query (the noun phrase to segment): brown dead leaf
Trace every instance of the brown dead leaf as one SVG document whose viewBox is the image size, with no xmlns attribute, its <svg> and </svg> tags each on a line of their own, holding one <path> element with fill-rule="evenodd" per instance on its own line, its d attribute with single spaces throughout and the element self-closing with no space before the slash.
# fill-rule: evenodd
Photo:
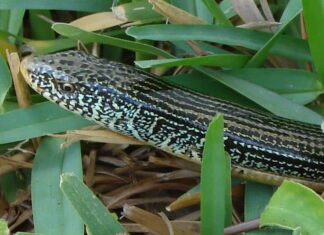
<svg viewBox="0 0 324 235">
<path fill-rule="evenodd" d="M 169 211 L 173 211 L 187 207 L 194 205 L 196 205 L 200 203 L 200 194 L 199 192 L 196 192 L 192 193 L 187 193 L 180 197 L 175 201 L 170 204 L 166 209 Z"/>
<path fill-rule="evenodd" d="M 18 102 L 18 103 L 21 108 L 28 107 L 31 103 L 31 98 L 28 87 L 25 81 L 20 73 L 19 74 L 20 60 L 18 55 L 16 52 L 12 53 L 9 54 L 8 50 L 6 51 L 7 55 L 7 58 L 9 65 L 14 84 L 15 89 Z"/>
<path fill-rule="evenodd" d="M 24 211 L 23 212 L 18 218 L 15 222 L 15 223 L 11 225 L 9 229 L 12 231 L 13 230 L 17 227 L 23 223 L 27 220 L 31 218 L 32 216 L 32 211 L 33 210 L 29 209 Z"/>
<path fill-rule="evenodd" d="M 119 144 L 127 144 L 140 145 L 144 145 L 148 143 L 145 143 L 134 139 L 134 138 L 123 135 L 109 130 L 108 129 L 104 130 L 85 130 L 81 129 L 83 130 L 77 130 L 67 131 L 67 133 L 66 134 L 62 134 L 52 135 L 51 136 L 63 138 L 68 138 L 67 144 L 70 144 L 76 141 L 83 140 L 94 142 L 106 143 Z"/>
<path fill-rule="evenodd" d="M 232 176 L 242 179 L 271 185 L 277 185 L 277 186 L 281 185 L 284 180 L 292 180 L 292 178 L 276 175 L 271 174 L 264 172 L 244 168 L 237 166 L 232 166 Z M 311 188 L 317 192 L 323 192 L 324 190 L 324 183 L 321 182 L 309 181 L 306 180 L 295 178 L 293 180 L 306 186 Z"/>
<path fill-rule="evenodd" d="M 91 188 L 94 182 L 94 178 L 96 162 L 96 150 L 91 150 L 89 156 L 89 163 L 86 169 L 85 176 L 84 175 L 84 180 L 87 186 Z"/>
<path fill-rule="evenodd" d="M 23 168 L 32 168 L 32 163 L 28 162 L 31 158 L 32 154 L 30 153 L 19 153 L 15 155 L 10 157 L 2 156 L 0 156 L 0 176 L 12 171 Z"/>
<path fill-rule="evenodd" d="M 75 26 L 87 31 L 95 31 L 113 27 L 116 26 L 121 25 L 127 22 L 128 21 L 117 19 L 116 16 L 111 12 L 102 12 L 93 14 L 85 16 L 69 23 L 74 26 Z"/>
<path fill-rule="evenodd" d="M 138 207 L 125 205 L 123 209 L 123 214 L 126 218 L 139 224 L 145 227 L 154 234 L 169 235 L 169 230 L 167 226 L 163 220 L 160 216 L 154 214 L 139 208 Z M 199 235 L 199 227 L 200 223 L 193 221 L 171 221 L 171 225 L 175 235 Z"/>
<path fill-rule="evenodd" d="M 271 11 L 270 7 L 268 3 L 268 0 L 260 0 L 260 4 L 263 12 L 265 16 L 268 21 L 272 21 L 274 22 L 275 20 Z"/>
<path fill-rule="evenodd" d="M 114 204 L 116 205 L 112 207 L 109 208 L 112 209 L 121 208 L 126 204 L 132 206 L 144 205 L 160 203 L 170 203 L 176 199 L 172 197 L 151 197 L 147 198 L 141 197 L 139 198 L 129 199 L 125 200 L 121 203 Z M 107 199 L 104 195 L 102 198 L 105 203 L 105 204 L 109 202 L 110 199 L 108 197 L 108 201 Z"/>
<path fill-rule="evenodd" d="M 168 21 L 178 24 L 207 24 L 207 22 L 185 11 L 170 4 L 165 1 L 161 0 L 149 0 L 149 1 L 153 6 L 153 10 L 166 17 Z"/>
<path fill-rule="evenodd" d="M 259 22 L 265 21 L 264 17 L 263 17 L 258 8 L 254 0 L 232 0 L 230 1 L 233 7 L 236 12 L 241 18 L 244 22 L 244 23 Z"/>
<path fill-rule="evenodd" d="M 190 170 L 196 172 L 200 172 L 200 165 L 194 162 L 189 161 L 185 159 L 174 157 L 168 157 L 166 156 L 162 158 L 160 157 L 150 156 L 149 158 L 149 162 L 150 162 L 157 165 L 167 166 L 176 168 Z"/>
</svg>

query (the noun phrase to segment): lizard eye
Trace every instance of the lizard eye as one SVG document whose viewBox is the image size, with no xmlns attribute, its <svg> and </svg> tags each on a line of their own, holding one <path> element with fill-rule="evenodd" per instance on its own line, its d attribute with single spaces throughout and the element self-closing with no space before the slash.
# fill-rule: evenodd
<svg viewBox="0 0 324 235">
<path fill-rule="evenodd" d="M 73 92 L 74 90 L 74 89 L 73 85 L 66 83 L 64 84 L 63 85 L 63 90 L 66 92 Z"/>
</svg>

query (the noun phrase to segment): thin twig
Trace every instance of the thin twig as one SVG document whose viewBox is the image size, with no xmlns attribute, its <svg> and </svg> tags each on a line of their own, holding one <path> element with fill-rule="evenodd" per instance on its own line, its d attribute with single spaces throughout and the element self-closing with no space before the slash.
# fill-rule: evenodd
<svg viewBox="0 0 324 235">
<path fill-rule="evenodd" d="M 241 223 L 236 225 L 230 226 L 224 229 L 224 235 L 233 235 L 238 233 L 247 232 L 252 230 L 256 230 L 259 229 L 260 224 L 260 220 L 258 219 L 257 219 L 250 221 Z"/>
</svg>

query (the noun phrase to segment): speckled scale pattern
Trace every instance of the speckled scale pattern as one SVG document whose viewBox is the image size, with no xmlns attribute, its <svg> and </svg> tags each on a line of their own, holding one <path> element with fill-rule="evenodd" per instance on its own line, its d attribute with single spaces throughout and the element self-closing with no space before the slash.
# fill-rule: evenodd
<svg viewBox="0 0 324 235">
<path fill-rule="evenodd" d="M 258 170 L 280 175 L 301 178 L 324 182 L 324 135 L 319 126 L 302 123 L 266 114 L 242 107 L 236 104 L 199 94 L 165 82 L 151 74 L 130 66 L 97 58 L 80 51 L 68 51 L 50 55 L 41 56 L 29 59 L 26 66 L 29 76 L 28 83 L 43 96 L 65 108 L 107 127 L 112 130 L 146 141 L 161 149 L 179 156 L 184 156 L 196 159 L 201 159 L 205 133 L 209 123 L 216 113 L 222 113 L 225 118 L 225 148 L 231 155 L 233 164 L 246 168 Z"/>
</svg>

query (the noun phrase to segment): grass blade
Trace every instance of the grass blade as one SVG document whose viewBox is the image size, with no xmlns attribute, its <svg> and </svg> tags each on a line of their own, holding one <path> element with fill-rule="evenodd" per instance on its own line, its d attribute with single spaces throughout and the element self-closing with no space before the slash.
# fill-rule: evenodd
<svg viewBox="0 0 324 235">
<path fill-rule="evenodd" d="M 51 11 L 47 10 L 29 10 L 30 23 L 31 27 L 31 33 L 33 38 L 44 40 L 52 39 L 53 41 L 55 38 L 55 32 L 52 31 L 54 30 L 51 30 L 51 25 L 47 22 L 40 18 L 40 16 L 44 16 L 48 18 L 48 19 L 52 19 Z"/>
<path fill-rule="evenodd" d="M 0 9 L 48 9 L 63 10 L 86 11 L 88 12 L 110 10 L 113 0 L 91 0 L 93 1 L 83 0 L 74 1 L 58 0 L 54 1 L 50 0 L 41 0 L 43 1 L 35 0 L 24 1 L 18 0 L 0 0 Z"/>
<path fill-rule="evenodd" d="M 68 201 L 64 198 L 59 186 L 60 175 L 65 172 L 74 172 L 77 178 L 81 179 L 82 177 L 81 155 L 79 142 L 68 147 L 68 149 L 62 149 L 62 145 L 65 140 L 56 138 L 45 138 L 42 142 L 36 153 L 36 155 L 32 172 L 32 194 L 33 214 L 36 233 L 46 234 L 50 235 L 53 234 L 84 234 L 83 225 L 76 213 Z"/>
<path fill-rule="evenodd" d="M 324 93 L 324 87 L 318 79 L 318 74 L 303 70 L 280 68 L 246 68 L 242 69 L 223 70 L 222 72 L 258 85 L 278 93 L 288 99 L 296 103 L 304 105 L 316 99 L 319 95 Z M 195 75 L 196 79 L 190 82 L 196 85 L 190 86 L 190 84 L 183 79 L 179 78 L 179 83 L 181 79 L 195 91 L 197 86 L 203 88 L 202 91 L 207 90 L 211 87 L 216 90 L 218 90 L 217 95 L 218 97 L 224 93 L 229 93 L 225 99 L 232 100 L 232 97 L 236 98 L 239 95 L 234 93 L 231 89 L 225 89 L 220 84 L 208 85 L 206 84 L 206 77 L 201 74 Z M 185 43 L 181 41 L 177 41 L 176 46 L 187 53 L 192 54 L 194 53 L 187 47 L 185 47 Z M 233 101 L 237 103 L 242 103 L 242 97 Z M 222 52 L 214 51 L 215 54 L 225 54 Z M 211 51 L 211 48 L 203 48 L 207 51 Z M 192 76 L 190 75 L 180 75 L 183 76 Z M 248 106 L 252 107 L 249 103 Z"/>
<path fill-rule="evenodd" d="M 213 15 L 212 15 L 207 7 L 204 3 L 203 1 L 199 1 L 195 0 L 195 8 L 196 12 L 195 12 L 198 17 L 204 20 L 209 24 L 213 24 L 214 20 L 214 19 Z"/>
<path fill-rule="evenodd" d="M 17 235 L 43 235 L 41 234 L 36 233 L 22 232 L 18 232 L 14 234 Z"/>
<path fill-rule="evenodd" d="M 321 76 L 321 80 L 324 85 L 324 57 L 323 59 L 324 51 L 324 47 L 323 43 L 324 39 L 324 32 L 322 29 L 322 22 L 324 22 L 324 0 L 312 1 L 302 0 L 306 28 L 308 40 L 312 56 L 313 56 L 315 66 L 317 71 Z"/>
<path fill-rule="evenodd" d="M 10 15 L 8 25 L 8 32 L 14 35 L 18 35 L 20 29 L 23 22 L 23 16 L 24 18 L 25 10 L 23 9 L 19 9 L 21 10 L 10 10 Z"/>
<path fill-rule="evenodd" d="M 136 38 L 137 39 L 145 39 L 161 41 L 194 40 L 199 40 L 219 43 L 227 45 L 245 47 L 254 50 L 258 50 L 264 46 L 264 45 L 273 35 L 269 33 L 253 31 L 246 29 L 231 27 L 223 27 L 212 25 L 150 25 L 146 26 L 131 27 L 126 30 L 127 34 Z M 306 41 L 293 37 L 280 35 L 275 45 L 271 48 L 270 53 L 297 60 L 302 60 L 311 61 L 312 59 Z"/>
<path fill-rule="evenodd" d="M 74 114 L 61 108 L 55 104 L 50 102 L 45 102 L 38 104 L 34 105 L 27 108 L 14 110 L 0 115 L 0 144 L 8 143 L 41 136 L 48 134 L 62 132 L 68 130 L 79 128 L 91 125 L 92 123 L 80 116 Z"/>
<path fill-rule="evenodd" d="M 229 54 L 220 54 L 216 55 L 200 56 L 188 58 L 166 59 L 154 60 L 150 60 L 136 61 L 135 64 L 142 68 L 159 67 L 157 66 L 164 67 L 168 67 L 186 65 L 186 66 L 195 65 L 208 65 L 224 67 L 229 68 L 242 68 L 246 63 L 250 57 L 245 55 Z"/>
<path fill-rule="evenodd" d="M 266 59 L 271 49 L 277 41 L 279 38 L 279 36 L 292 20 L 300 13 L 302 9 L 300 0 L 290 0 L 282 16 L 281 21 L 282 24 L 279 27 L 277 31 L 265 44 L 251 59 L 246 65 L 246 67 L 258 67 L 262 65 Z"/>
<path fill-rule="evenodd" d="M 124 20 L 131 21 L 137 21 L 141 20 L 141 21 L 157 19 L 162 21 L 163 17 L 152 9 L 152 5 L 146 0 L 140 0 L 138 1 L 133 1 L 128 3 L 122 4 L 112 8 L 113 13 L 119 18 Z"/>
<path fill-rule="evenodd" d="M 52 27 L 56 32 L 62 35 L 76 40 L 80 40 L 86 42 L 94 42 L 106 44 L 119 47 L 138 52 L 143 52 L 148 54 L 152 54 L 160 56 L 167 58 L 173 58 L 170 54 L 162 50 L 152 46 L 141 43 L 131 41 L 117 38 L 86 31 L 74 26 L 68 24 L 62 23 L 55 23 Z"/>
<path fill-rule="evenodd" d="M 84 223 L 85 223 L 90 234 L 97 235 L 109 235 L 124 234 L 128 234 L 127 232 L 116 220 L 109 212 L 106 207 L 102 204 L 82 181 L 73 174 L 69 173 L 61 175 L 61 180 L 60 187 L 64 194 L 71 203 Z"/>
<path fill-rule="evenodd" d="M 224 121 L 222 115 L 217 115 L 213 120 L 210 125 L 207 132 L 203 155 L 201 178 L 201 234 L 205 235 L 214 234 L 223 234 L 224 227 L 231 223 L 231 195 L 230 191 L 231 183 L 230 157 L 225 155 L 223 140 L 223 135 Z"/>
<path fill-rule="evenodd" d="M 233 8 L 232 3 L 231 5 L 231 0 L 222 0 L 219 4 L 220 7 L 224 13 L 227 18 L 230 18 L 237 15 L 237 14 Z"/>
<path fill-rule="evenodd" d="M 7 31 L 8 24 L 10 15 L 10 10 L 0 10 L 0 19 L 1 17 L 0 26 L 0 30 L 3 31 Z"/>
<path fill-rule="evenodd" d="M 228 70 L 222 72 L 233 76 L 238 77 L 246 81 L 251 82 L 275 92 L 276 92 L 293 101 L 300 104 L 306 104 L 316 99 L 319 95 L 324 93 L 324 88 L 322 84 L 318 79 L 318 74 L 302 70 L 291 69 L 281 68 L 250 68 L 246 69 Z"/>
<path fill-rule="evenodd" d="M 257 85 L 225 74 L 221 72 L 205 68 L 194 67 L 199 71 L 211 77 L 224 84 L 247 97 L 266 109 L 279 116 L 291 119 L 320 125 L 323 121 L 323 117 L 315 112 L 305 107 L 292 102 L 285 98 L 271 91 L 261 87 Z"/>
<path fill-rule="evenodd" d="M 77 44 L 78 43 L 74 40 L 69 38 L 57 38 L 59 39 L 47 40 L 25 40 L 25 42 L 29 44 L 31 47 L 35 49 L 35 53 L 36 55 L 41 54 L 46 54 L 56 52 L 62 50 L 68 49 L 76 46 Z M 86 44 L 90 42 L 87 41 L 82 41 Z"/>
<path fill-rule="evenodd" d="M 4 59 L 0 56 L 0 74 L 1 74 L 0 78 L 0 82 L 1 86 L 0 87 L 0 113 L 4 112 L 5 111 L 3 108 L 3 103 L 7 94 L 7 93 L 12 85 L 12 81 L 9 69 Z"/>
<path fill-rule="evenodd" d="M 203 0 L 204 3 L 215 18 L 218 25 L 227 26 L 232 26 L 232 24 L 228 18 L 227 20 L 227 18 L 219 6 L 215 1 L 211 0 Z"/>
</svg>

